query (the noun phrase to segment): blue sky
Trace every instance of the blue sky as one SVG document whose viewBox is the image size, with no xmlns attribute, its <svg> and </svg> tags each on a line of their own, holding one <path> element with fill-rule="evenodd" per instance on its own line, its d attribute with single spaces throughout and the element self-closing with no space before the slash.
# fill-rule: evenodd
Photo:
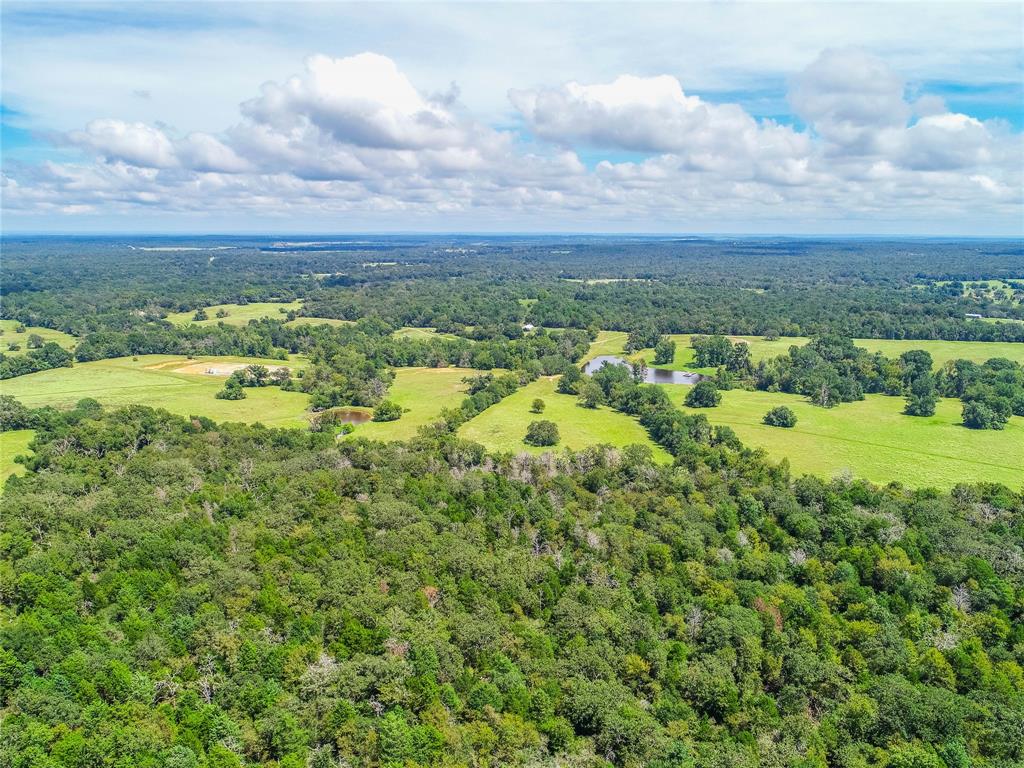
<svg viewBox="0 0 1024 768">
<path fill-rule="evenodd" d="M 969 234 L 1022 235 L 1024 76 L 1021 4 L 963 3 L 525 3 L 59 3 L 40 1 L 2 5 L 3 228 L 7 231 L 272 231 L 465 230 Z"/>
</svg>

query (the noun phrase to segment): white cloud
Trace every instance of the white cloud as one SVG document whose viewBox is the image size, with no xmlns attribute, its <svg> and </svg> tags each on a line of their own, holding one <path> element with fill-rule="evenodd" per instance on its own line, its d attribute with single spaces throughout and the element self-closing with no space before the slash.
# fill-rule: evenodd
<svg viewBox="0 0 1024 768">
<path fill-rule="evenodd" d="M 792 81 L 791 100 L 809 126 L 805 129 L 753 117 L 739 105 L 714 103 L 686 91 L 677 77 L 622 75 L 589 85 L 577 81 L 508 92 L 527 132 L 488 127 L 459 102 L 454 86 L 443 96 L 428 96 L 388 57 L 370 53 L 341 58 L 311 56 L 300 74 L 265 84 L 256 97 L 243 102 L 233 124 L 180 135 L 169 127 L 112 118 L 94 120 L 65 139 L 95 156 L 95 162 L 51 162 L 8 170 L 3 180 L 4 208 L 24 216 L 74 212 L 79 216 L 126 215 L 143 210 L 168 216 L 203 217 L 220 214 L 255 219 L 385 222 L 412 229 L 420 222 L 445 222 L 450 229 L 490 224 L 498 229 L 574 224 L 575 228 L 699 228 L 709 222 L 736 223 L 758 229 L 758 222 L 859 222 L 872 231 L 887 217 L 906 222 L 999 222 L 1003 228 L 1018 226 L 1021 208 L 1021 134 L 950 110 L 926 93 L 908 102 L 901 78 L 880 60 L 856 50 L 826 50 Z M 585 149 L 590 158 L 606 149 L 608 158 L 589 168 L 580 159 Z M 642 155 L 633 163 L 615 160 L 625 150 Z"/>
<path fill-rule="evenodd" d="M 71 131 L 67 136 L 70 143 L 90 150 L 111 161 L 123 161 L 138 166 L 159 168 L 173 166 L 176 162 L 174 149 L 171 142 L 163 132 L 143 123 L 128 123 L 115 119 L 98 119 L 90 122 L 83 131 Z"/>
</svg>

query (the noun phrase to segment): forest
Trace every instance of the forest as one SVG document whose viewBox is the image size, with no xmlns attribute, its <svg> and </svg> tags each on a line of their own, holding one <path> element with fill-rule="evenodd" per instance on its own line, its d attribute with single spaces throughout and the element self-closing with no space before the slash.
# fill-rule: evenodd
<svg viewBox="0 0 1024 768">
<path fill-rule="evenodd" d="M 393 236 L 352 242 L 255 238 L 15 238 L 3 242 L 0 431 L 21 441 L 0 497 L 0 764 L 14 768 L 377 768 L 539 766 L 574 768 L 1006 768 L 1024 764 L 1024 458 L 992 482 L 966 474 L 944 484 L 795 471 L 785 455 L 747 442 L 750 424 L 719 418 L 753 402 L 755 428 L 782 446 L 806 437 L 810 415 L 896 412 L 870 439 L 904 423 L 925 463 L 952 459 L 926 441 L 932 433 L 1014 454 L 1024 413 L 1024 311 L 1018 293 L 1024 249 L 1009 241 Z M 301 416 L 292 427 L 265 426 L 284 401 Z M 573 432 L 598 421 L 609 440 L 575 443 Z M 913 446 L 867 442 L 868 453 L 908 457 Z M 649 368 L 692 375 L 686 384 L 651 383 Z M 249 403 L 252 418 L 211 418 L 218 413 Z M 604 355 L 625 363 L 586 367 Z M 992 452 L 968 460 L 1007 463 Z"/>
</svg>

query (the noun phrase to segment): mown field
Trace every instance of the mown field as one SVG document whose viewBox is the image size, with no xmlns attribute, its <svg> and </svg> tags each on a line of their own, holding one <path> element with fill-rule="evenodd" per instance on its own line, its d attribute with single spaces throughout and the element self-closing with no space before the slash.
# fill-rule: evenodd
<svg viewBox="0 0 1024 768">
<path fill-rule="evenodd" d="M 29 454 L 28 445 L 34 435 L 34 430 L 25 429 L 5 432 L 0 432 L 0 490 L 2 490 L 2 485 L 8 477 L 15 474 L 20 475 L 26 471 L 23 465 L 14 462 L 16 456 Z"/>
<path fill-rule="evenodd" d="M 215 325 L 221 322 L 230 325 L 245 326 L 251 320 L 268 317 L 273 318 L 282 318 L 289 311 L 298 311 L 302 306 L 302 301 L 284 302 L 255 302 L 243 305 L 235 304 L 228 304 L 216 305 L 205 308 L 207 319 L 198 321 L 194 320 L 195 311 L 171 313 L 165 318 L 170 322 L 176 325 L 185 325 L 191 323 L 198 325 Z M 217 317 L 216 314 L 220 309 L 228 313 L 226 317 Z"/>
<path fill-rule="evenodd" d="M 24 354 L 29 351 L 27 346 L 28 338 L 34 334 L 38 335 L 42 338 L 44 343 L 55 342 L 64 348 L 69 350 L 73 349 L 77 342 L 77 338 L 61 331 L 34 326 L 27 326 L 24 332 L 19 333 L 15 330 L 20 325 L 18 321 L 12 320 L 0 320 L 0 351 L 7 355 L 15 355 Z M 17 343 L 20 347 L 19 351 L 10 351 L 7 346 L 12 343 Z"/>
<path fill-rule="evenodd" d="M 1009 342 L 975 342 L 936 340 L 909 340 L 855 339 L 855 344 L 871 352 L 880 352 L 890 357 L 897 357 L 905 351 L 921 349 L 931 353 L 936 368 L 951 359 L 965 359 L 981 363 L 991 358 L 1002 357 L 1024 364 L 1024 344 Z M 769 341 L 757 336 L 729 336 L 733 341 L 742 340 L 749 344 L 752 360 L 756 362 L 786 354 L 792 345 L 802 346 L 810 340 L 806 337 L 784 337 Z M 675 370 L 691 370 L 701 372 L 713 372 L 713 368 L 706 370 L 694 366 L 694 351 L 690 345 L 691 336 L 686 334 L 668 336 L 677 343 L 675 359 L 672 364 L 659 367 Z M 649 364 L 653 361 L 654 349 L 647 349 L 639 353 Z M 602 349 L 601 354 L 614 353 Z"/>
<path fill-rule="evenodd" d="M 671 457 L 664 450 L 652 443 L 646 432 L 635 419 L 606 407 L 588 409 L 580 407 L 575 396 L 559 394 L 555 391 L 557 379 L 553 377 L 544 377 L 524 387 L 463 425 L 459 433 L 461 437 L 478 442 L 493 451 L 525 451 L 536 453 L 564 448 L 581 449 L 593 445 L 606 443 L 618 446 L 641 444 L 650 447 L 658 460 L 670 461 Z M 530 446 L 523 442 L 528 425 L 533 421 L 545 419 L 555 422 L 559 428 L 561 440 L 553 449 Z M 531 412 L 532 401 L 537 398 L 543 399 L 547 407 L 540 415 Z"/>
<path fill-rule="evenodd" d="M 1012 417 L 1005 430 L 971 430 L 960 425 L 961 401 L 943 398 L 934 417 L 903 416 L 904 398 L 870 395 L 863 401 L 843 404 L 831 409 L 816 407 L 798 395 L 734 390 L 723 392 L 720 407 L 699 410 L 713 423 L 731 426 L 746 445 L 765 448 L 775 461 L 787 457 L 794 472 L 830 477 L 845 471 L 882 484 L 896 479 L 909 486 L 932 486 L 947 488 L 958 482 L 999 481 L 1015 488 L 1024 488 L 1024 418 Z M 775 405 L 787 405 L 797 414 L 798 424 L 790 429 L 764 426 L 760 419 Z M 683 401 L 688 387 L 668 386 L 670 397 L 686 411 Z"/>
<path fill-rule="evenodd" d="M 442 408 L 457 407 L 465 397 L 466 384 L 462 381 L 463 377 L 478 375 L 481 371 L 462 368 L 417 368 L 398 368 L 387 398 L 408 409 L 399 420 L 392 422 L 367 422 L 356 426 L 353 435 L 372 439 L 391 440 L 404 440 L 413 437 L 421 426 L 437 421 Z M 496 375 L 502 371 L 493 371 Z"/>
<path fill-rule="evenodd" d="M 272 367 L 283 365 L 282 361 L 235 357 L 198 357 L 190 360 L 182 356 L 146 355 L 137 359 L 119 358 L 77 364 L 73 367 L 49 370 L 0 382 L 0 392 L 13 396 L 30 407 L 48 405 L 68 407 L 83 398 L 93 398 L 108 406 L 142 404 L 165 409 L 183 415 L 202 415 L 218 421 L 261 422 L 269 426 L 305 426 L 308 397 L 305 393 L 281 391 L 278 387 L 248 388 L 246 399 L 237 401 L 219 400 L 213 396 L 223 387 L 225 376 L 212 376 L 201 372 L 204 364 L 229 368 L 233 364 L 259 363 Z M 301 367 L 305 362 L 296 358 L 285 363 L 292 368 Z M 179 370 L 187 367 L 197 371 L 188 373 Z"/>
</svg>

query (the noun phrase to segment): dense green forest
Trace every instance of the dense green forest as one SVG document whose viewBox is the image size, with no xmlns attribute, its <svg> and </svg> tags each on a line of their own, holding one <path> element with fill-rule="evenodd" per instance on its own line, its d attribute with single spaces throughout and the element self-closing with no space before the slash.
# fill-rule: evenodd
<svg viewBox="0 0 1024 768">
<path fill-rule="evenodd" d="M 38 428 L 30 474 L 10 480 L 2 497 L 2 762 L 11 766 L 336 766 L 487 765 L 752 766 L 1013 766 L 1024 760 L 1024 499 L 1002 487 L 958 487 L 950 494 L 790 476 L 755 453 L 699 436 L 675 466 L 655 466 L 643 449 L 595 449 L 556 457 L 490 456 L 440 426 L 407 445 L 335 440 L 327 434 L 214 424 L 139 407 L 108 413 L 86 400 L 71 412 L 20 413 Z"/>
<path fill-rule="evenodd" d="M 34 430 L 22 471 L 0 492 L 0 765 L 16 768 L 376 768 L 538 766 L 586 768 L 1008 768 L 1024 764 L 1024 485 L 956 484 L 950 491 L 805 476 L 741 443 L 732 427 L 712 424 L 727 389 L 780 393 L 832 410 L 879 393 L 905 399 L 905 421 L 925 424 L 940 397 L 960 399 L 963 427 L 1006 431 L 972 436 L 1010 437 L 1024 411 L 1024 367 L 1000 356 L 934 361 L 928 351 L 868 352 L 853 338 L 1024 341 L 1020 243 L 996 241 L 476 237 L 377 237 L 371 242 L 289 243 L 257 238 L 25 238 L 4 241 L 2 319 L 74 335 L 0 354 L 0 381 L 69 365 L 82 376 L 65 408 L 28 407 L 0 391 L 0 432 Z M 304 392 L 309 428 L 279 429 L 185 417 L 143 405 L 107 409 L 85 395 L 96 360 L 157 355 L 247 357 L 204 395 L 211 402 Z M 423 389 L 445 405 L 409 427 L 402 442 L 365 440 L 335 410 L 355 406 L 378 422 L 409 423 L 395 383 L 413 367 L 428 375 L 448 366 L 459 389 Z M 684 353 L 707 375 L 681 397 L 645 380 L 647 362 L 582 369 L 614 336 L 627 356 L 651 349 L 654 365 L 671 366 Z M 575 413 L 628 421 L 647 443 L 563 451 L 565 394 Z M 461 440 L 460 428 L 527 395 L 521 437 L 538 456 Z M 211 308 L 257 302 L 296 302 L 234 325 Z M 762 358 L 730 335 L 810 337 Z M 781 405 L 756 415 L 780 435 L 797 431 L 795 412 Z M 547 375 L 546 403 L 527 391 Z M 677 345 L 667 334 L 699 334 Z"/>
</svg>

